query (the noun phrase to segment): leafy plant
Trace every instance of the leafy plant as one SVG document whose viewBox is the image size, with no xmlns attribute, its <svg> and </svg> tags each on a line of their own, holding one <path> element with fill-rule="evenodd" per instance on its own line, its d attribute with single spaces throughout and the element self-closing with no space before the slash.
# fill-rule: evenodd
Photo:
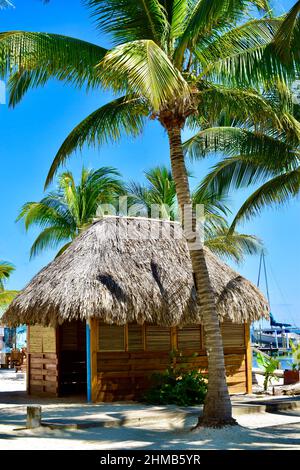
<svg viewBox="0 0 300 470">
<path fill-rule="evenodd" d="M 159 405 L 175 404 L 179 406 L 188 406 L 202 404 L 206 396 L 207 390 L 207 379 L 197 370 L 186 370 L 182 367 L 178 367 L 171 365 L 162 373 L 156 373 L 152 375 L 153 385 L 146 393 L 144 397 L 144 400 L 149 403 Z"/>
<path fill-rule="evenodd" d="M 293 367 L 292 365 L 293 370 L 300 370 L 300 343 L 296 344 L 294 344 L 291 340 L 290 343 L 292 351 L 293 365 Z"/>
<path fill-rule="evenodd" d="M 278 380 L 278 378 L 275 374 L 275 370 L 279 368 L 280 367 L 280 363 L 278 359 L 279 358 L 275 358 L 264 355 L 258 352 L 257 357 L 257 362 L 260 367 L 264 369 L 264 390 L 266 391 L 271 380 L 272 379 Z"/>
</svg>

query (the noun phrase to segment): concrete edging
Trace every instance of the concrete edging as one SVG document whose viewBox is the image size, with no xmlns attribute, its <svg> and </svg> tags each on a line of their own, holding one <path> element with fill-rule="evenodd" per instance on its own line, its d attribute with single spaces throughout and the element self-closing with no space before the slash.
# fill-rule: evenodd
<svg viewBox="0 0 300 470">
<path fill-rule="evenodd" d="M 159 420 L 160 424 L 165 421 L 169 424 L 171 423 L 179 429 L 183 427 L 188 418 L 196 418 L 201 414 L 203 407 L 198 407 L 194 409 L 189 408 L 186 410 L 183 409 L 158 411 L 140 416 L 136 416 L 137 411 L 133 412 L 133 416 L 122 416 L 119 418 L 115 418 L 95 420 L 85 420 L 79 421 L 71 420 L 53 420 L 49 419 L 41 421 L 41 426 L 53 429 L 69 430 L 93 428 L 93 427 L 116 428 L 124 426 L 142 426 L 155 424 Z M 233 404 L 233 417 L 256 413 L 274 413 L 287 410 L 293 410 L 300 409 L 300 400 L 274 400 L 250 403 Z"/>
</svg>

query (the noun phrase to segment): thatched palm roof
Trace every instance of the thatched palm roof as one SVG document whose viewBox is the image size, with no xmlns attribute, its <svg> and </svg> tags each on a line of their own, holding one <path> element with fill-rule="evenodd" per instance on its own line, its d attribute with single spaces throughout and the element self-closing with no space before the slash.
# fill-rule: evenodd
<svg viewBox="0 0 300 470">
<path fill-rule="evenodd" d="M 96 317 L 107 323 L 125 324 L 127 322 L 149 322 L 167 326 L 200 322 L 201 314 L 197 306 L 190 259 L 179 223 L 145 219 L 107 217 L 96 222 L 76 239 L 66 251 L 38 273 L 11 304 L 4 316 L 4 321 L 9 324 L 36 323 L 47 325 L 52 325 L 73 319 L 86 319 L 90 317 Z M 216 296 L 217 308 L 220 319 L 227 315 L 235 322 L 249 322 L 268 315 L 268 306 L 266 300 L 254 285 L 234 271 L 206 249 L 206 254 L 211 280 Z"/>
</svg>

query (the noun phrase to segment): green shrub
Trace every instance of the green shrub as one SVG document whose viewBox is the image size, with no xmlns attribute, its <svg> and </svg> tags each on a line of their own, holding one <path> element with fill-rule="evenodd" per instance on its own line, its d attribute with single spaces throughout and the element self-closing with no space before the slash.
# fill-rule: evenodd
<svg viewBox="0 0 300 470">
<path fill-rule="evenodd" d="M 201 404 L 203 403 L 207 392 L 207 381 L 200 372 L 195 370 L 189 371 L 169 367 L 165 372 L 153 374 L 152 378 L 153 382 L 153 386 L 148 390 L 144 397 L 144 398 L 147 403 L 159 405 L 175 404 L 181 406 L 187 406 Z"/>
</svg>

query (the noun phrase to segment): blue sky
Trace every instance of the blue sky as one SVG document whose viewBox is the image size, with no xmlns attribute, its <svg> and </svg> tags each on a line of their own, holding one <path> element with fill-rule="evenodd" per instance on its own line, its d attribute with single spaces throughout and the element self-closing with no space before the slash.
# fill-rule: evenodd
<svg viewBox="0 0 300 470">
<path fill-rule="evenodd" d="M 51 82 L 44 88 L 31 91 L 15 109 L 9 109 L 7 105 L 0 105 L 1 160 L 0 183 L 1 219 L 0 242 L 0 259 L 10 260 L 17 268 L 7 287 L 14 289 L 21 289 L 54 255 L 51 251 L 29 262 L 29 250 L 36 234 L 33 230 L 27 234 L 21 224 L 16 224 L 15 220 L 20 208 L 24 202 L 38 200 L 42 197 L 45 178 L 54 155 L 65 137 L 78 122 L 110 98 L 108 94 L 92 92 L 88 94 L 57 82 Z M 299 238 L 300 222 L 300 203 L 298 199 L 282 209 L 266 210 L 260 216 L 239 229 L 254 234 L 263 239 L 268 252 L 268 266 L 272 309 L 277 318 L 284 321 L 290 321 L 300 324 Z M 98 33 L 89 17 L 89 12 L 84 8 L 79 0 L 52 0 L 46 7 L 38 0 L 15 0 L 16 8 L 0 12 L 0 30 L 22 30 L 52 32 L 73 36 L 109 47 L 107 40 Z M 83 164 L 95 168 L 105 165 L 116 166 L 126 179 L 143 181 L 143 171 L 157 164 L 169 164 L 167 139 L 159 124 L 151 122 L 142 137 L 135 140 L 124 138 L 120 143 L 97 149 L 86 149 L 69 160 L 67 167 L 77 175 Z M 244 265 L 237 269 L 244 275 L 256 283 L 259 263 L 258 257 L 248 257 Z M 193 184 L 199 182 L 213 161 L 207 161 L 189 165 L 194 175 Z M 277 7 L 277 13 L 283 13 L 293 4 L 293 0 L 279 1 L 274 0 L 273 5 Z M 232 207 L 237 209 L 245 196 L 242 192 L 232 197 Z"/>
</svg>

